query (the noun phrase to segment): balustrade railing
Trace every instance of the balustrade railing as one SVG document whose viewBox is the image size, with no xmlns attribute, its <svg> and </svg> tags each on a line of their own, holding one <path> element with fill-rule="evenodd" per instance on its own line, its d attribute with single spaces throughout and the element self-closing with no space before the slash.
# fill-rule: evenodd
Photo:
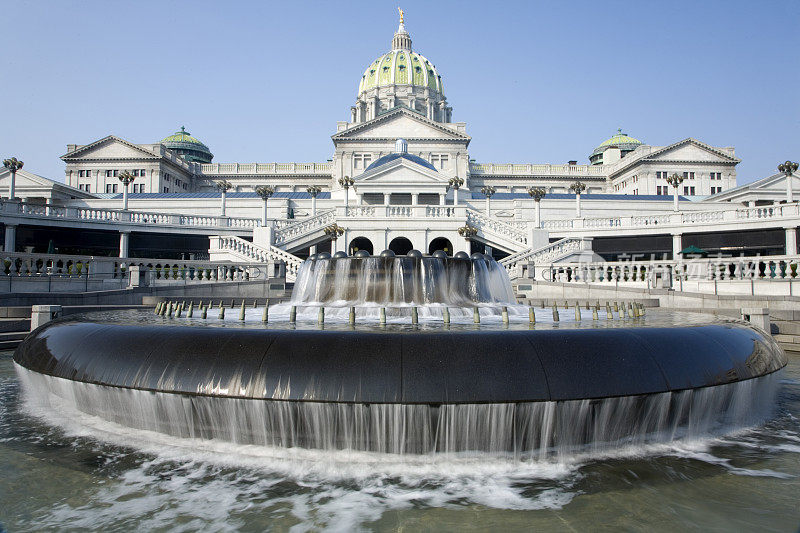
<svg viewBox="0 0 800 533">
<path fill-rule="evenodd" d="M 303 261 L 292 254 L 274 246 L 268 246 L 258 245 L 235 236 L 216 236 L 210 238 L 211 245 L 210 250 L 212 256 L 216 253 L 227 253 L 243 259 L 245 262 L 252 261 L 259 263 L 266 263 L 272 261 L 283 261 L 286 266 L 286 278 L 290 281 L 295 281 L 298 270 Z"/>
<path fill-rule="evenodd" d="M 524 262 L 539 264 L 543 263 L 547 263 L 574 252 L 586 249 L 590 246 L 585 239 L 573 237 L 567 237 L 546 245 L 540 248 L 524 250 L 508 256 L 498 261 L 511 273 L 515 273 L 517 265 Z"/>
<path fill-rule="evenodd" d="M 663 260 L 578 263 L 542 265 L 539 269 L 541 278 L 550 281 L 577 283 L 613 284 L 626 283 L 637 283 L 653 287 L 660 285 L 673 286 L 683 281 L 733 281 L 740 280 L 755 281 L 759 280 L 772 281 L 800 280 L 800 255 L 721 258 L 702 258 L 683 260 Z"/>
<path fill-rule="evenodd" d="M 125 285 L 130 267 L 140 266 L 151 282 L 170 282 L 241 281 L 263 279 L 269 275 L 262 263 L 235 263 L 227 261 L 192 260 L 141 258 L 123 258 L 60 254 L 45 254 L 18 252 L 0 252 L 0 278 L 24 278 L 30 280 L 36 278 L 55 278 L 65 280 L 78 280 L 104 282 L 113 281 L 120 282 L 114 288 Z"/>
<path fill-rule="evenodd" d="M 260 219 L 254 218 L 228 217 L 172 214 L 168 213 L 81 207 L 68 207 L 16 202 L 0 201 L 0 213 L 58 219 L 127 224 L 160 225 L 165 225 L 199 227 L 215 227 L 252 228 L 260 226 Z"/>
<path fill-rule="evenodd" d="M 519 228 L 519 226 L 493 218 L 481 212 L 471 209 L 467 209 L 466 212 L 467 223 L 486 233 L 490 232 L 498 236 L 502 236 L 518 245 L 526 246 L 528 242 L 527 233 Z"/>
<path fill-rule="evenodd" d="M 281 245 L 298 238 L 308 235 L 329 225 L 336 221 L 336 213 L 334 209 L 329 209 L 312 217 L 283 226 L 278 229 L 274 232 L 274 244 Z"/>
</svg>

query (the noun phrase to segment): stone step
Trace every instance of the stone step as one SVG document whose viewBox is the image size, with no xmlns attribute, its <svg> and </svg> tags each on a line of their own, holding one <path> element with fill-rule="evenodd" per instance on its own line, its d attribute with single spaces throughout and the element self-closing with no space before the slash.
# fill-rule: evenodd
<svg viewBox="0 0 800 533">
<path fill-rule="evenodd" d="M 0 350 L 12 350 L 16 348 L 22 341 L 26 337 L 29 332 L 27 331 L 20 331 L 16 332 L 8 332 L 0 333 Z"/>
<path fill-rule="evenodd" d="M 773 324 L 777 326 L 780 334 L 796 335 L 800 335 L 800 322 L 795 321 L 773 320 Z"/>
</svg>

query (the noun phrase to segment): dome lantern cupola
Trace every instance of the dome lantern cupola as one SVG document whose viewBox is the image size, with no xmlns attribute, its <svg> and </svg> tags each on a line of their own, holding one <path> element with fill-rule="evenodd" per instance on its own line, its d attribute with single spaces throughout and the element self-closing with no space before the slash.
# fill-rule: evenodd
<svg viewBox="0 0 800 533">
<path fill-rule="evenodd" d="M 402 9 L 398 8 L 400 15 L 400 21 L 398 29 L 393 38 L 392 43 L 392 50 L 405 50 L 409 52 L 412 50 L 412 42 L 409 34 L 404 26 L 404 13 Z"/>
<path fill-rule="evenodd" d="M 404 25 L 404 13 L 400 9 L 400 24 L 392 40 L 392 49 L 374 60 L 364 72 L 359 84 L 356 104 L 351 109 L 351 122 L 358 123 L 374 119 L 379 115 L 396 107 L 405 107 L 438 122 L 451 122 L 452 108 L 448 106 L 443 91 L 442 79 L 433 63 L 419 53 L 413 51 L 411 37 Z"/>
</svg>

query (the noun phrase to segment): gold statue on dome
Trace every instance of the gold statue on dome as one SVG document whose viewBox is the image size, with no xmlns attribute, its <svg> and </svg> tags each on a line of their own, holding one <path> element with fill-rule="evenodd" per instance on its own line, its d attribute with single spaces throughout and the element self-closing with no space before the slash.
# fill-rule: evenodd
<svg viewBox="0 0 800 533">
<path fill-rule="evenodd" d="M 404 11 L 399 7 L 397 8 L 400 16 L 400 24 L 403 24 L 404 22 Z"/>
</svg>

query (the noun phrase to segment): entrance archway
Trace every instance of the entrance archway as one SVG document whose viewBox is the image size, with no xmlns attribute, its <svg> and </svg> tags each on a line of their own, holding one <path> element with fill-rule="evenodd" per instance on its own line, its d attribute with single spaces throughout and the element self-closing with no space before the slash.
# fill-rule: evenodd
<svg viewBox="0 0 800 533">
<path fill-rule="evenodd" d="M 354 255 L 358 251 L 363 250 L 367 251 L 371 255 L 373 255 L 373 245 L 370 240 L 365 237 L 357 237 L 351 240 L 348 250 L 349 255 Z"/>
<path fill-rule="evenodd" d="M 397 237 L 390 242 L 389 246 L 389 250 L 393 251 L 397 255 L 405 255 L 414 248 L 410 240 L 404 237 Z"/>
<path fill-rule="evenodd" d="M 430 243 L 428 252 L 431 254 L 435 252 L 440 250 L 445 252 L 449 256 L 453 256 L 453 246 L 450 240 L 444 237 L 440 237 L 432 240 Z"/>
</svg>

